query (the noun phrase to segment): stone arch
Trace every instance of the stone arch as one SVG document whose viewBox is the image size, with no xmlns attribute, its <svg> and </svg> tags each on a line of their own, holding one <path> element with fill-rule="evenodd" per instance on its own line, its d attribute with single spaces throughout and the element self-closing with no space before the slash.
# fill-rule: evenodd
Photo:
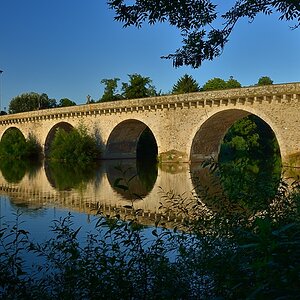
<svg viewBox="0 0 300 300">
<path fill-rule="evenodd" d="M 233 109 L 229 109 L 218 111 L 213 113 L 205 120 L 201 123 L 200 128 L 198 128 L 192 139 L 190 151 L 190 161 L 193 162 L 202 161 L 206 159 L 211 158 L 217 159 L 219 154 L 220 150 L 221 143 L 225 135 L 230 127 L 237 121 L 250 115 L 254 114 L 266 123 L 270 128 L 273 132 L 276 138 L 279 145 L 280 151 L 282 154 L 282 144 L 281 139 L 278 135 L 278 132 L 271 123 L 270 121 L 260 114 L 254 111 L 235 108 Z"/>
<path fill-rule="evenodd" d="M 144 122 L 134 119 L 128 119 L 120 123 L 114 128 L 110 134 L 106 145 L 105 158 L 108 159 L 118 159 L 137 158 L 138 154 L 137 152 L 138 146 L 139 141 L 143 133 L 147 130 L 152 138 L 155 145 L 156 151 L 155 155 L 157 155 L 158 150 L 156 139 L 153 134 L 152 130 Z"/>
<path fill-rule="evenodd" d="M 46 157 L 49 153 L 52 141 L 53 141 L 55 134 L 58 129 L 62 129 L 68 132 L 74 129 L 74 128 L 70 123 L 64 122 L 60 122 L 56 124 L 55 124 L 50 130 L 47 135 L 46 140 L 45 138 L 44 148 L 44 152 Z"/>
</svg>

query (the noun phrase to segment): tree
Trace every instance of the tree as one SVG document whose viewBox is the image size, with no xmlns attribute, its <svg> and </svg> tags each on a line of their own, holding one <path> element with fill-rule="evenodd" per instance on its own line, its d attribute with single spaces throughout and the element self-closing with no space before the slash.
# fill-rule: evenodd
<svg viewBox="0 0 300 300">
<path fill-rule="evenodd" d="M 101 83 L 105 85 L 104 92 L 104 93 L 100 101 L 110 101 L 119 100 L 123 97 L 121 95 L 116 93 L 117 92 L 118 82 L 121 79 L 117 78 L 112 78 L 114 79 L 103 79 L 102 78 Z"/>
<path fill-rule="evenodd" d="M 220 78 L 214 78 L 207 81 L 203 86 L 201 90 L 203 91 L 216 90 L 227 89 L 236 88 L 240 88 L 241 86 L 241 85 L 237 80 L 232 77 L 231 75 L 228 81 L 226 81 Z"/>
<path fill-rule="evenodd" d="M 200 91 L 200 88 L 198 84 L 195 79 L 191 76 L 187 74 L 185 74 L 185 75 L 181 77 L 173 87 L 172 90 L 172 94 L 176 94 L 187 93 L 196 92 Z"/>
<path fill-rule="evenodd" d="M 62 107 L 75 106 L 76 104 L 75 102 L 67 98 L 63 98 L 61 99 L 60 100 L 58 106 L 58 107 Z"/>
<path fill-rule="evenodd" d="M 49 99 L 48 95 L 44 93 L 42 94 L 32 92 L 30 93 L 24 93 L 18 96 L 17 96 L 10 101 L 9 108 L 9 113 L 15 113 L 44 109 L 56 107 L 56 100 L 54 99 Z"/>
<path fill-rule="evenodd" d="M 226 86 L 228 87 L 225 87 L 229 89 L 234 88 L 240 88 L 241 86 L 241 85 L 237 80 L 232 77 L 234 76 L 230 76 L 229 80 L 226 82 Z"/>
<path fill-rule="evenodd" d="M 129 76 L 129 83 L 122 83 L 123 98 L 128 99 L 141 98 L 155 96 L 157 95 L 155 88 L 152 84 L 152 80 L 148 77 L 144 77 L 139 74 L 134 73 L 136 74 L 127 75 Z"/>
<path fill-rule="evenodd" d="M 33 135 L 29 135 L 26 140 L 23 135 L 18 129 L 14 128 L 9 128 L 4 134 L 1 140 L 0 145 L 0 158 L 4 160 L 14 160 L 18 159 L 22 160 L 27 159 L 35 159 L 39 157 L 41 153 L 41 147 Z"/>
<path fill-rule="evenodd" d="M 202 89 L 203 91 L 216 90 L 226 89 L 227 87 L 226 81 L 220 78 L 214 78 L 209 80 L 203 85 Z"/>
<path fill-rule="evenodd" d="M 50 153 L 49 157 L 53 160 L 62 161 L 69 163 L 82 164 L 90 163 L 98 159 L 100 155 L 97 140 L 95 136 L 89 135 L 86 127 L 80 125 L 79 127 L 68 132 L 63 129 L 58 129 L 56 132 L 50 148 Z"/>
<path fill-rule="evenodd" d="M 196 68 L 200 66 L 204 60 L 211 60 L 220 55 L 225 45 L 228 41 L 230 35 L 240 18 L 246 17 L 252 20 L 260 13 L 267 15 L 274 13 L 280 14 L 279 20 L 291 20 L 296 21 L 295 28 L 300 27 L 300 6 L 299 1 L 283 0 L 236 0 L 231 8 L 227 11 L 220 13 L 215 0 L 197 0 L 191 1 L 185 0 L 177 1 L 155 0 L 140 0 L 130 1 L 130 4 L 125 4 L 126 0 L 108 0 L 109 7 L 115 11 L 115 20 L 123 22 L 124 27 L 132 26 L 141 27 L 143 23 L 147 21 L 151 25 L 158 23 L 167 22 L 179 30 L 183 38 L 182 43 L 182 47 L 176 50 L 175 53 L 164 56 L 162 58 L 172 59 L 175 67 L 186 65 Z"/>
<path fill-rule="evenodd" d="M 267 85 L 271 85 L 273 84 L 273 80 L 271 80 L 271 78 L 267 76 L 263 76 L 259 78 L 257 85 L 260 86 Z"/>
</svg>

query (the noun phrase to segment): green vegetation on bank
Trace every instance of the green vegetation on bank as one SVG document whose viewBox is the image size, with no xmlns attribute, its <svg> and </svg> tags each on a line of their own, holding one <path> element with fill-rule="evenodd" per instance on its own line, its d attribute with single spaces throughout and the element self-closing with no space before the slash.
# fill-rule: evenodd
<svg viewBox="0 0 300 300">
<path fill-rule="evenodd" d="M 91 163 L 95 161 L 100 158 L 100 152 L 98 143 L 96 137 L 88 134 L 87 128 L 83 126 L 79 126 L 78 128 L 74 128 L 68 132 L 61 128 L 58 129 L 51 144 L 50 149 L 48 156 L 50 160 L 62 161 L 70 163 L 80 164 L 84 164 Z"/>
<path fill-rule="evenodd" d="M 29 135 L 28 139 L 25 139 L 22 133 L 18 129 L 14 128 L 9 128 L 4 134 L 1 140 L 0 145 L 0 159 L 4 159 L 11 160 L 18 159 L 22 160 L 27 159 L 32 159 L 40 157 L 41 153 L 41 148 L 33 135 Z"/>
<path fill-rule="evenodd" d="M 56 99 L 49 98 L 47 94 L 45 93 L 40 94 L 35 92 L 31 92 L 29 93 L 23 93 L 11 99 L 8 110 L 10 114 L 18 113 L 23 112 L 32 111 L 51 108 L 71 106 L 76 105 L 76 103 L 68 98 L 64 98 L 60 99 L 58 105 Z"/>
</svg>

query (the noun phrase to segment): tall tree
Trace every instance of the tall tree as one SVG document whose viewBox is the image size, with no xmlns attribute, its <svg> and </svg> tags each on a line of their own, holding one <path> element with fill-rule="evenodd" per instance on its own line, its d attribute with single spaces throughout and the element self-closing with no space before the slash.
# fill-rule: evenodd
<svg viewBox="0 0 300 300">
<path fill-rule="evenodd" d="M 179 79 L 173 87 L 172 90 L 172 94 L 178 94 L 195 92 L 200 91 L 200 88 L 198 84 L 194 78 L 190 75 L 186 74 L 179 78 Z"/>
<path fill-rule="evenodd" d="M 57 104 L 55 99 L 50 99 L 47 94 L 43 93 L 44 94 L 40 94 L 33 92 L 29 93 L 24 93 L 20 95 L 17 96 L 10 101 L 9 108 L 9 113 L 15 113 L 44 109 L 56 107 Z"/>
<path fill-rule="evenodd" d="M 273 84 L 273 80 L 269 77 L 267 76 L 263 76 L 259 78 L 257 85 L 260 86 L 267 85 L 271 85 Z"/>
<path fill-rule="evenodd" d="M 122 97 L 121 95 L 117 93 L 118 81 L 121 79 L 117 78 L 112 78 L 114 79 L 103 79 L 102 78 L 101 83 L 105 85 L 104 92 L 100 100 L 101 101 L 112 101 L 121 99 Z"/>
<path fill-rule="evenodd" d="M 155 96 L 157 95 L 155 88 L 152 84 L 152 80 L 148 77 L 144 77 L 139 74 L 134 73 L 136 74 L 127 75 L 129 76 L 129 83 L 122 83 L 123 98 L 128 99 L 141 98 Z"/>
<path fill-rule="evenodd" d="M 295 21 L 295 28 L 300 27 L 300 4 L 298 0 L 236 0 L 233 5 L 228 11 L 220 12 L 220 8 L 216 6 L 217 0 L 176 0 L 172 1 L 160 0 L 140 0 L 130 1 L 130 4 L 126 4 L 127 0 L 107 0 L 109 7 L 115 11 L 115 20 L 123 22 L 124 27 L 132 26 L 141 27 L 145 21 L 152 25 L 156 23 L 167 22 L 179 30 L 183 38 L 182 42 L 183 46 L 173 53 L 162 57 L 172 59 L 175 67 L 189 65 L 195 68 L 199 67 L 204 60 L 211 60 L 220 55 L 225 45 L 228 41 L 230 35 L 240 18 L 246 17 L 252 20 L 260 13 L 267 15 L 274 13 L 279 14 L 279 20 L 291 20 Z"/>
</svg>

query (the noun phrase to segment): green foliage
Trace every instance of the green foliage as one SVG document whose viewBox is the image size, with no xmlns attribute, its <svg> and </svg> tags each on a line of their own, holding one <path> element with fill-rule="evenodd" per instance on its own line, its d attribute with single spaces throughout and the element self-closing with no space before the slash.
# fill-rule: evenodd
<svg viewBox="0 0 300 300">
<path fill-rule="evenodd" d="M 56 100 L 54 99 L 49 99 L 48 95 L 46 94 L 40 94 L 32 92 L 30 93 L 25 93 L 18 96 L 14 98 L 10 101 L 9 108 L 9 113 L 15 113 L 31 111 L 35 110 L 51 108 L 56 107 Z"/>
<path fill-rule="evenodd" d="M 118 78 L 115 78 L 111 79 L 103 79 L 102 78 L 101 83 L 105 85 L 104 92 L 103 96 L 101 97 L 100 101 L 106 102 L 107 101 L 111 101 L 118 100 L 122 99 L 122 96 L 119 94 L 117 94 L 118 81 L 121 80 Z"/>
<path fill-rule="evenodd" d="M 1 140 L 0 145 L 0 159 L 12 160 L 17 159 L 35 159 L 41 157 L 41 147 L 38 143 L 33 135 L 29 135 L 28 139 L 26 140 L 23 135 L 18 129 L 14 128 L 9 128 L 4 134 Z"/>
<path fill-rule="evenodd" d="M 218 1 L 200 0 L 190 1 L 186 0 L 180 1 L 148 0 L 150 1 L 135 0 L 128 3 L 124 0 L 111 0 L 107 2 L 110 8 L 116 13 L 115 20 L 122 22 L 125 27 L 132 26 L 141 27 L 145 21 L 152 25 L 156 23 L 166 22 L 175 27 L 179 30 L 182 36 L 182 47 L 176 50 L 175 53 L 164 56 L 162 58 L 172 59 L 175 67 L 186 65 L 196 68 L 201 66 L 202 62 L 206 60 L 211 60 L 220 55 L 231 34 L 239 19 L 246 17 L 251 21 L 260 13 L 267 15 L 274 13 L 279 15 L 279 20 L 294 20 L 296 23 L 295 28 L 300 27 L 300 11 L 298 3 L 288 0 L 257 0 L 249 1 L 245 0 L 237 1 L 233 1 L 233 6 L 226 11 L 221 11 Z"/>
<path fill-rule="evenodd" d="M 273 80 L 271 80 L 271 78 L 267 76 L 263 76 L 259 78 L 257 85 L 260 86 L 267 85 L 271 85 L 273 84 Z"/>
<path fill-rule="evenodd" d="M 230 77 L 228 81 L 226 81 L 220 78 L 214 78 L 207 81 L 203 86 L 201 90 L 206 91 L 213 90 L 217 90 L 235 88 L 240 88 L 241 86 L 241 84 L 231 76 Z"/>
<path fill-rule="evenodd" d="M 229 80 L 226 83 L 226 88 L 228 89 L 237 88 L 241 88 L 241 84 L 235 79 L 234 80 L 233 76 L 230 76 Z"/>
<path fill-rule="evenodd" d="M 57 160 L 64 161 L 70 163 L 74 163 L 78 164 L 83 163 L 91 163 L 99 158 L 99 151 L 97 142 L 96 137 L 93 137 L 88 134 L 87 130 L 84 126 L 80 126 L 78 129 L 74 129 L 67 133 L 64 129 L 59 128 L 56 133 L 51 145 L 50 148 L 49 158 L 53 160 Z"/>
<path fill-rule="evenodd" d="M 214 78 L 209 80 L 203 85 L 202 89 L 203 91 L 216 90 L 226 89 L 227 87 L 226 81 L 220 78 Z"/>
<path fill-rule="evenodd" d="M 185 75 L 181 77 L 173 87 L 172 90 L 172 94 L 178 94 L 187 93 L 196 92 L 200 91 L 200 88 L 198 84 L 194 78 L 190 75 L 186 74 Z"/>
<path fill-rule="evenodd" d="M 155 88 L 152 84 L 152 80 L 148 77 L 144 77 L 139 74 L 134 73 L 136 74 L 127 75 L 129 76 L 129 83 L 122 83 L 123 98 L 128 99 L 141 98 L 155 96 L 157 95 Z"/>
<path fill-rule="evenodd" d="M 237 201 L 243 206 L 249 209 L 261 209 L 267 205 L 269 205 L 269 201 L 274 197 L 279 183 L 281 172 L 281 160 L 279 146 L 271 129 L 262 120 L 257 117 L 252 115 L 237 122 L 230 128 L 223 141 L 219 157 L 219 162 L 221 182 L 225 192 L 231 200 Z"/>
<path fill-rule="evenodd" d="M 67 98 L 63 98 L 61 99 L 60 100 L 58 106 L 58 107 L 62 107 L 75 106 L 76 104 L 75 102 Z"/>
</svg>

